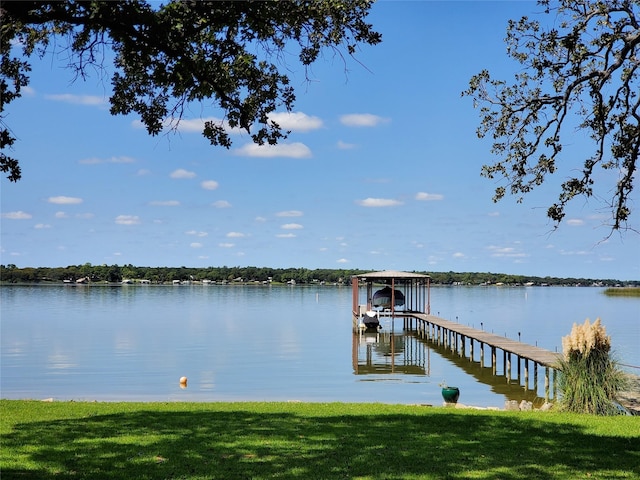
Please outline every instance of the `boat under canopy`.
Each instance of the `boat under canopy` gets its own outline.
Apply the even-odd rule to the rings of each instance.
[[[374,293],[372,299],[372,303],[373,307],[380,307],[390,309],[393,301],[395,307],[402,306],[405,304],[405,297],[403,293],[399,290],[395,289],[395,290],[388,286],[386,286],[379,290]]]

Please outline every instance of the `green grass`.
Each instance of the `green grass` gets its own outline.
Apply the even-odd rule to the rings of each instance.
[[[640,297],[640,287],[625,287],[623,288],[608,288],[604,290],[604,294],[608,296],[615,296],[636,297]]]
[[[1,437],[0,470],[2,479],[272,479],[508,479],[623,479],[640,478],[640,417],[604,417],[544,412],[500,412],[381,404],[319,403],[118,403],[48,402],[1,400],[0,405],[0,431]]]

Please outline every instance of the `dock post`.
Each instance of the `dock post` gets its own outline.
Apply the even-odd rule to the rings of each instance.
[[[506,376],[507,376],[507,354],[506,350],[503,350],[503,375]]]
[[[483,367],[484,367],[484,343],[482,342],[480,342],[480,366]]]
[[[549,400],[549,367],[545,367],[545,401],[548,402]]]
[[[517,363],[517,367],[518,371],[517,372],[517,376],[519,384],[521,384],[521,362],[522,358],[519,354],[518,356]]]
[[[470,338],[470,361],[473,362],[474,360],[474,340],[471,336]]]
[[[524,382],[525,390],[527,390],[529,385],[529,360],[527,359],[525,359],[524,374]]]
[[[465,335],[461,335],[461,342],[462,340],[461,349],[461,357],[463,357],[463,359],[466,355],[466,339]]]
[[[504,353],[505,354],[505,358],[506,372],[507,382],[509,383],[511,379],[511,353],[507,354],[506,350]]]
[[[538,388],[538,364],[536,361],[534,364],[534,388],[537,392]]]
[[[492,371],[493,375],[496,375],[497,366],[496,355],[496,347],[494,346],[492,346]]]

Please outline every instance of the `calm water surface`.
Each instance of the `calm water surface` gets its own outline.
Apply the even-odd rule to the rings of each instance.
[[[403,330],[401,320],[386,324],[385,334],[354,336],[351,330],[351,287],[282,287],[185,285],[179,286],[1,286],[1,398],[45,398],[86,400],[177,401],[258,400],[345,401],[442,404],[439,382],[460,386],[462,404],[502,407],[506,399],[534,399],[544,395],[543,385],[524,387],[491,374],[491,369],[458,357]],[[619,360],[626,365],[640,366],[640,300],[632,298],[609,298],[596,288],[433,287],[431,298],[432,314],[490,331],[555,351],[561,351],[561,337],[569,333],[573,323],[600,317],[612,339]],[[187,389],[181,389],[178,380],[182,375],[189,378]],[[635,374],[640,370],[628,367]]]

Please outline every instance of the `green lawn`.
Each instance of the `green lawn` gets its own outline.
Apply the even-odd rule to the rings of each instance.
[[[640,478],[640,416],[601,417],[543,412],[504,412],[380,404],[322,403],[110,403],[21,401],[1,400],[0,427],[1,440],[0,469],[2,479],[272,479],[418,479],[601,479]]]

